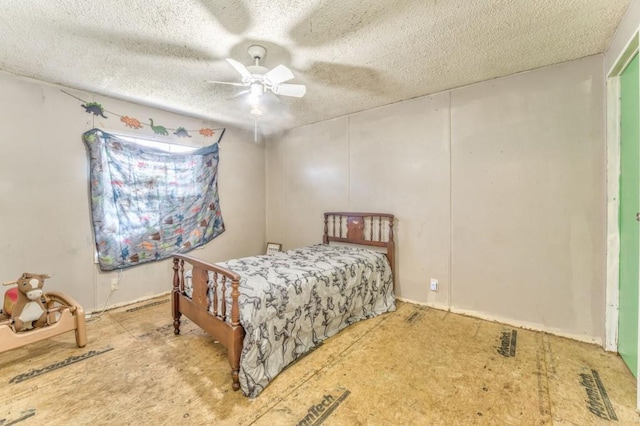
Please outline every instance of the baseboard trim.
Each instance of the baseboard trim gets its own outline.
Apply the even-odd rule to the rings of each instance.
[[[164,296],[170,295],[173,290],[169,290],[164,292],[142,297],[131,301],[122,302],[113,304],[108,306],[104,309],[95,309],[87,313],[87,318],[95,314],[99,314],[103,312],[126,306],[145,301],[153,299]]]
[[[401,297],[396,297],[396,299],[405,302],[418,305],[425,306],[438,310],[445,311],[490,321],[496,322],[528,330],[548,333],[553,335],[600,346],[607,350],[604,346],[601,338],[590,336],[580,335],[568,333],[558,329],[546,327],[541,324],[530,323],[497,316],[493,316],[482,312],[472,310],[455,308],[444,305],[433,304],[433,303],[420,302]]]

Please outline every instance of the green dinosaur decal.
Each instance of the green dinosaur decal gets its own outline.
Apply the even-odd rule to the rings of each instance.
[[[157,134],[163,135],[167,135],[169,134],[166,128],[163,126],[157,125],[159,126],[154,125],[153,119],[150,118],[150,126],[156,135]]]

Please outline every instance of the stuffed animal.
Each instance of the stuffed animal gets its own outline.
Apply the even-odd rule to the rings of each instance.
[[[4,304],[5,314],[10,315],[14,329],[17,332],[27,329],[41,327],[47,324],[47,310],[43,303],[43,293],[42,289],[46,278],[51,278],[46,274],[41,274],[23,273],[21,277],[17,280],[12,282],[4,283],[6,285],[13,284],[17,284],[17,297],[15,301],[11,300],[11,294],[5,294],[5,299]]]

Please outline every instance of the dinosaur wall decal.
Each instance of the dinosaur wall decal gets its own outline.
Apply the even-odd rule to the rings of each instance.
[[[94,114],[96,116],[100,116],[104,118],[109,118],[104,115],[104,109],[101,104],[94,102],[89,102],[91,103],[86,103],[81,105],[85,110],[85,112]]]
[[[178,127],[175,132],[172,133],[180,137],[191,137],[188,132],[184,127]]]
[[[136,129],[139,129],[143,127],[142,123],[138,120],[137,119],[126,116],[122,116],[120,120],[121,121],[128,127]]]
[[[154,125],[153,119],[150,118],[150,126],[156,135],[157,134],[163,135],[167,135],[169,134],[167,130],[164,126],[156,125]]]
[[[167,136],[169,133],[167,130],[167,128],[163,126],[157,126],[153,124],[153,118],[148,119],[151,123],[151,128],[156,135],[163,135]]]
[[[86,113],[90,113],[95,116],[99,116],[103,118],[110,118],[105,115],[106,112],[120,117],[120,121],[130,128],[138,130],[148,125],[145,123],[141,123],[138,119],[124,115],[105,110],[103,106],[97,102],[89,102],[62,89],[61,92],[76,99],[82,103],[81,105],[84,109]],[[189,132],[196,132],[206,138],[210,138],[216,134],[219,134],[217,143],[219,143],[225,131],[225,128],[219,128],[215,129],[207,127],[198,129],[187,129],[181,126],[174,128],[169,128],[154,124],[153,119],[149,119],[151,124],[150,126],[155,134],[168,136],[170,130],[175,135],[179,137],[193,137]]]

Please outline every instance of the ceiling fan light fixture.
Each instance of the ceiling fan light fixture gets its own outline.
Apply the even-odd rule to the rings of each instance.
[[[248,99],[250,104],[252,108],[257,109],[260,104],[260,99],[264,93],[264,87],[262,83],[255,82],[250,85]]]
[[[264,94],[264,89],[263,84],[259,83],[252,83],[250,86],[250,97],[254,98],[258,98]]]

